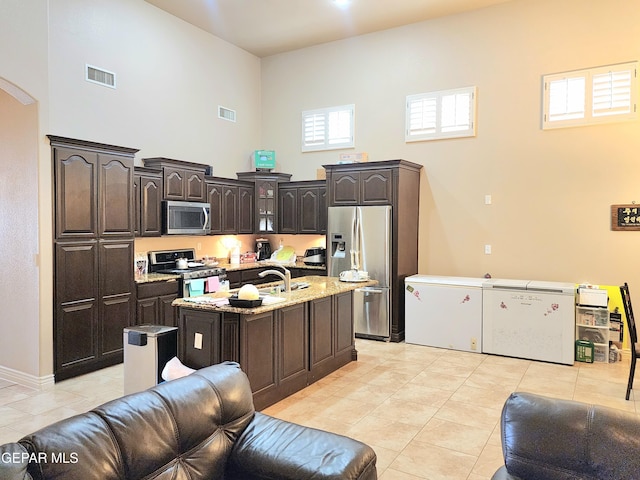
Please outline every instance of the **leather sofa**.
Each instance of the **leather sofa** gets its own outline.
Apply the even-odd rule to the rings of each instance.
[[[527,393],[512,393],[502,409],[501,424],[502,447],[505,463],[493,476],[491,480],[605,480],[640,479],[640,419],[634,414],[601,406],[586,404],[574,401],[554,399]]]
[[[0,446],[0,479],[5,480],[92,480],[154,479],[191,480],[210,479],[241,480],[288,479],[292,480],[315,479],[377,479],[376,456],[370,447],[358,441],[339,435],[286,422],[254,411],[252,395],[248,380],[237,364],[228,362],[199,370],[188,376],[158,385],[150,389],[114,400],[85,413],[60,421],[26,436],[16,443]]]

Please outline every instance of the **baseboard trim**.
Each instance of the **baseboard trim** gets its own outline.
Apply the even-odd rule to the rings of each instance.
[[[54,385],[54,375],[52,374],[40,377],[29,374],[0,365],[0,379],[4,380],[37,390],[42,390]]]

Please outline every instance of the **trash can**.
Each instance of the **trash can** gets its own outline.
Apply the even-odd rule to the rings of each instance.
[[[177,355],[177,328],[158,325],[139,325],[125,328],[123,332],[124,348],[124,393],[128,394],[138,392],[154,386],[163,381],[161,374],[167,362]]]

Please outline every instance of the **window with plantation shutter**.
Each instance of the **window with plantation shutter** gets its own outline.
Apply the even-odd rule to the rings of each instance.
[[[475,116],[476,86],[463,88],[411,95],[406,97],[406,127],[405,142],[422,141],[450,138],[475,136]]]
[[[345,105],[302,112],[302,152],[336,149],[349,148],[354,147],[354,105]]]
[[[543,76],[543,129],[549,129],[621,121],[631,121],[637,119],[637,70],[638,62],[631,62]]]

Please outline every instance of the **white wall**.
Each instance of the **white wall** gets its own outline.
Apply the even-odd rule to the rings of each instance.
[[[356,148],[350,151],[368,152],[371,160],[402,158],[422,164],[419,268],[421,273],[500,277],[600,283],[618,285],[626,280],[640,292],[640,276],[636,256],[640,232],[611,232],[609,214],[610,204],[640,202],[640,170],[637,153],[640,148],[640,121],[552,131],[540,130],[541,78],[544,74],[640,59],[640,10],[635,2],[617,0],[571,0],[515,0],[497,6],[266,58],[262,61],[263,145],[276,150],[283,171],[294,173],[294,179],[312,178],[323,163],[335,163],[341,151],[300,154],[300,114],[301,110],[352,103],[356,105]],[[413,143],[404,143],[404,103],[407,94],[474,85],[478,87],[477,138]],[[484,244],[492,244],[493,255],[484,255]],[[493,195],[493,205],[484,205],[484,195]]]
[[[176,18],[142,0],[57,0],[51,3],[51,30],[50,43],[51,133],[58,135],[141,149],[135,159],[158,156],[214,165],[214,174],[235,177],[237,163],[247,160],[252,149],[259,148],[260,62],[258,58]],[[112,89],[87,82],[84,77],[85,63],[117,73],[117,89]],[[218,104],[237,111],[238,122],[232,123],[218,118]]]

